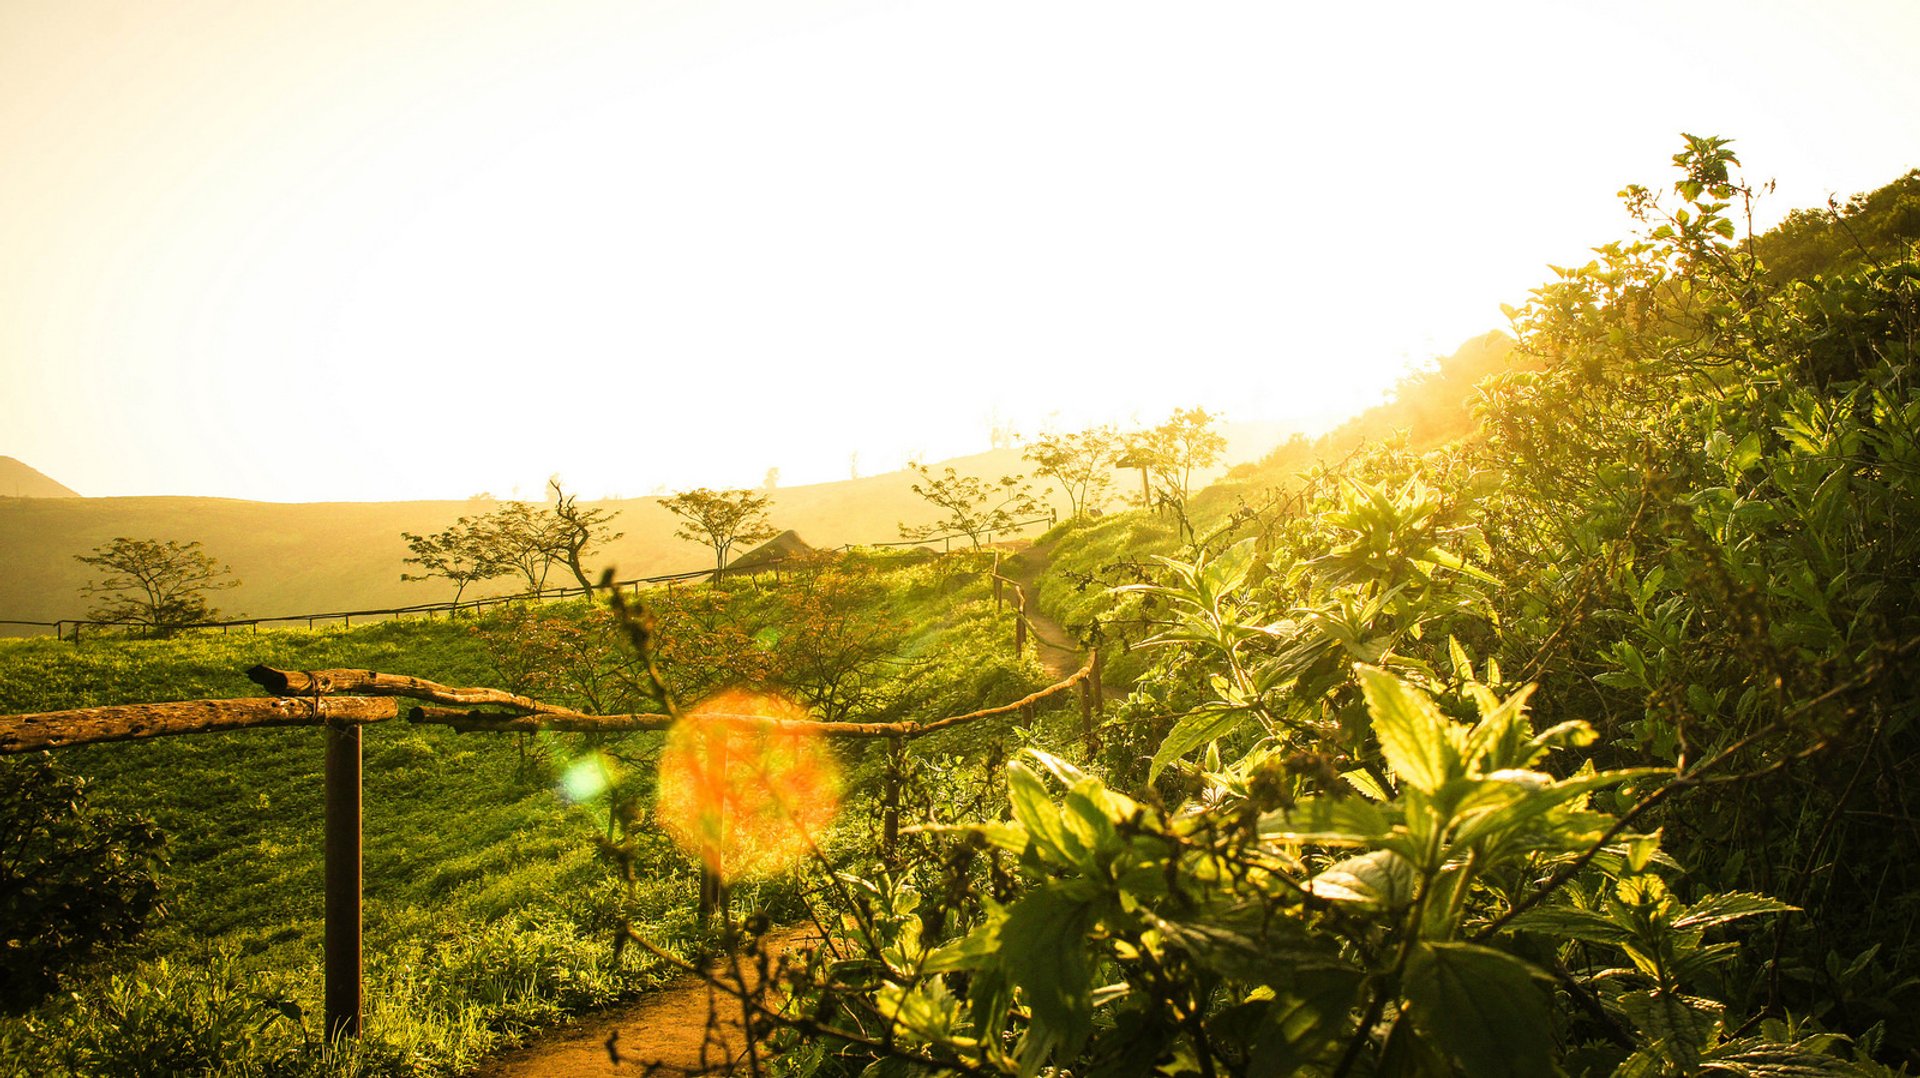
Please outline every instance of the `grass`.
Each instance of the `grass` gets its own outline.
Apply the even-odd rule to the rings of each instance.
[[[364,883],[368,1001],[365,1035],[349,1052],[319,1051],[323,734],[310,728],[243,731],[63,749],[62,767],[86,775],[96,804],[153,817],[171,840],[161,882],[165,913],[141,942],[74,981],[75,991],[22,1018],[0,1021],[0,1073],[454,1074],[539,1025],[644,989],[668,972],[636,947],[614,953],[614,925],[627,920],[682,954],[705,944],[693,913],[694,865],[653,828],[636,834],[644,870],[631,890],[618,883],[595,851],[608,826],[604,803],[571,804],[553,780],[587,745],[579,735],[464,734],[392,721],[364,728]],[[24,712],[141,701],[259,695],[242,671],[257,662],[291,669],[369,668],[457,684],[501,683],[470,627],[438,622],[389,622],[357,629],[185,635],[168,640],[0,641],[0,712]],[[986,581],[966,560],[871,554],[854,559],[874,571],[876,604],[905,628],[888,672],[890,708],[922,719],[963,712],[1021,696],[1048,680],[1032,656],[1012,656],[1005,612],[995,612]],[[877,744],[843,743],[849,799],[837,829],[822,845],[852,866],[873,854],[883,750]],[[1010,717],[944,733],[926,751],[977,760],[994,738],[1021,737]],[[793,881],[739,889],[735,911],[764,906],[797,913]],[[739,617],[750,623],[775,612],[779,595],[736,583]],[[596,748],[642,765],[657,750],[660,734],[636,734]],[[546,608],[563,617],[586,611],[579,603]]]

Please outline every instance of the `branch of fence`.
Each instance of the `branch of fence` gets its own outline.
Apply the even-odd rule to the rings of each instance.
[[[394,700],[359,697],[273,697],[115,705],[38,713],[0,716],[0,755],[89,744],[249,728],[327,725],[359,725],[397,718],[399,708]]]
[[[309,671],[292,671],[257,665],[246,671],[247,677],[276,696],[353,695],[388,697],[398,696],[442,704],[470,706],[495,704],[528,713],[571,718],[594,718],[585,713],[525,696],[488,687],[453,687],[414,677],[353,669],[328,669]]]
[[[408,697],[440,703],[494,704],[514,708],[512,712],[469,711],[457,708],[418,706],[407,710],[408,722],[449,726],[460,731],[504,731],[627,732],[666,729],[674,720],[663,714],[592,715],[495,689],[452,687],[412,677],[353,670],[286,671],[256,665],[247,675],[280,696],[117,705],[0,717],[0,755],[94,743],[259,727],[372,723],[397,718],[401,713],[393,697]],[[780,721],[742,716],[738,721],[759,728],[794,729],[829,738],[918,738],[953,726],[1026,708],[1088,680],[1097,663],[1093,653],[1076,673],[1010,703],[927,722],[907,721],[884,723]],[[360,695],[328,695],[346,691]]]

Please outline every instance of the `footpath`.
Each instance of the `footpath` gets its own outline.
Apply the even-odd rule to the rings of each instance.
[[[572,1024],[544,1033],[537,1041],[494,1058],[473,1073],[472,1078],[615,1078],[638,1075],[679,1078],[683,1076],[746,1073],[740,1009],[736,997],[717,991],[708,980],[690,974],[665,985],[630,1004],[585,1016]],[[1048,561],[1048,548],[1028,547],[1002,562],[1002,575],[1018,583],[1029,599],[1027,621],[1038,659],[1051,678],[1063,678],[1079,669],[1084,659],[1066,629],[1031,602]],[[811,938],[812,928],[794,928],[771,934],[766,942],[775,954]],[[710,968],[709,975],[726,982],[731,976],[731,963],[723,959]]]

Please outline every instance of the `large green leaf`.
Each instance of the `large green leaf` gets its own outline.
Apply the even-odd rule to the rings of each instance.
[[[1392,820],[1385,808],[1359,797],[1315,797],[1302,800],[1290,808],[1273,812],[1261,817],[1257,828],[1263,836],[1285,841],[1333,845],[1364,846],[1389,833],[1392,827]]]
[[[1307,970],[1325,969],[1359,975],[1340,954],[1332,938],[1312,935],[1296,920],[1283,916],[1269,916],[1259,907],[1248,908],[1185,921],[1151,918],[1154,926],[1172,947],[1185,951],[1198,966],[1244,984],[1288,985]]]
[[[1251,1046],[1251,1073],[1271,1075],[1295,1074],[1331,1055],[1344,1038],[1363,978],[1357,971],[1318,969],[1300,972],[1283,991],[1277,991]]]
[[[1218,707],[1202,707],[1181,717],[1156,752],[1150,767],[1149,781],[1153,781],[1168,764],[1205,744],[1231,734],[1250,717],[1251,711],[1244,708]]]
[[[1617,944],[1630,939],[1632,934],[1630,929],[1594,911],[1571,906],[1540,906],[1527,911],[1513,918],[1506,927],[1514,931],[1525,931],[1547,936],[1557,940],[1573,940],[1601,944]]]
[[[1553,1073],[1550,1012],[1546,995],[1534,982],[1531,968],[1524,961],[1494,949],[1468,943],[1433,942],[1416,945],[1402,981],[1408,1012],[1426,1039],[1455,1061],[1466,1075],[1529,1078]]]
[[[1024,991],[1039,1037],[1052,1042],[1064,1059],[1076,1054],[1092,1029],[1091,964],[1086,937],[1091,918],[1089,904],[1070,898],[1054,889],[1044,887],[1030,892],[1009,907],[999,930],[1002,962],[1012,983]]]
[[[1016,821],[1023,825],[1042,854],[1062,863],[1070,865],[1090,865],[1090,850],[1064,823],[1061,810],[1053,801],[1040,777],[1018,760],[1007,764],[1007,778],[1010,806]]]
[[[1373,728],[1388,764],[1402,781],[1427,794],[1435,793],[1459,767],[1459,750],[1451,730],[1454,724],[1441,714],[1428,697],[1382,669],[1362,664],[1356,666],[1372,719]]]
[[[1753,893],[1730,892],[1710,895],[1689,907],[1671,923],[1675,929],[1703,928],[1750,916],[1773,913],[1796,912],[1799,908],[1771,898]]]
[[[1863,1075],[1862,1068],[1823,1051],[1827,1038],[1815,1037],[1792,1043],[1776,1043],[1757,1037],[1726,1041],[1701,1057],[1700,1067],[1702,1074],[1726,1074],[1749,1078],[1838,1078]]]
[[[1725,1005],[1709,999],[1653,990],[1622,993],[1615,999],[1627,1016],[1641,1032],[1657,1042],[1654,1047],[1669,1058],[1682,1063],[1691,1063],[1701,1050],[1717,1038],[1724,1018]]]
[[[1413,866],[1398,853],[1388,850],[1378,850],[1339,861],[1311,878],[1305,886],[1308,893],[1330,901],[1396,908],[1403,907],[1412,901],[1415,883]]]

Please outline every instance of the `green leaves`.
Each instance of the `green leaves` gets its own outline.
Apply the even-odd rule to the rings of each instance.
[[[1711,895],[1689,907],[1670,923],[1677,929],[1703,928],[1755,915],[1799,911],[1797,907],[1757,894],[1738,892]]]
[[[1440,713],[1429,698],[1382,669],[1363,665],[1355,667],[1372,716],[1373,730],[1389,766],[1402,781],[1431,796],[1448,780],[1460,774],[1464,732]]]
[[[1059,888],[1041,887],[1009,906],[999,931],[1000,957],[1010,981],[1023,991],[1035,1021],[1029,1036],[1035,1042],[1034,1057],[1044,1059],[1047,1052],[1071,1059],[1092,1031],[1091,961],[1083,942],[1091,921],[1088,903],[1067,897]]]
[[[1545,993],[1534,982],[1532,968],[1519,959],[1488,947],[1464,943],[1430,942],[1414,946],[1401,986],[1407,1002],[1406,1014],[1430,1042],[1453,1060],[1466,1075],[1530,1078],[1554,1073],[1550,1015]]]

